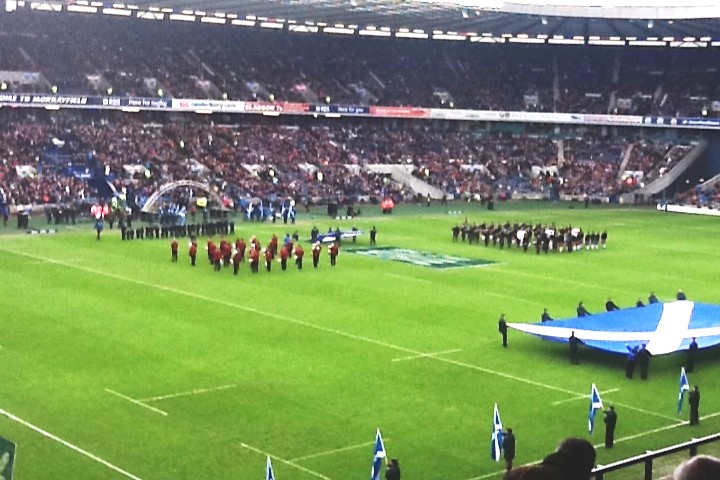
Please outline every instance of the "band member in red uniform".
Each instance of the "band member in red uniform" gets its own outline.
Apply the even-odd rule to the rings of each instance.
[[[239,270],[239,266],[242,261],[242,257],[238,249],[236,251],[232,258],[233,268],[233,273],[234,275],[238,275]]]
[[[272,249],[269,247],[265,249],[265,263],[267,272],[271,272],[272,262],[273,258],[274,258]]]
[[[278,237],[274,234],[273,234],[270,241],[270,247],[272,250],[273,257],[277,255],[278,251]]]
[[[251,270],[252,273],[258,273],[258,269],[259,259],[260,253],[258,249],[252,248],[251,248],[249,253],[249,257]]]
[[[315,242],[317,243],[314,243],[312,248],[312,252],[313,268],[317,268],[319,264],[319,260],[322,249],[322,248],[319,242]]]
[[[171,254],[172,262],[175,263],[178,261],[178,242],[176,238],[173,238],[173,240],[171,243]]]
[[[282,248],[280,252],[281,266],[282,271],[285,271],[287,267],[287,261],[289,257],[289,251],[287,247],[286,246]]]
[[[245,261],[244,260],[247,245],[246,244],[243,238],[236,240],[236,249],[240,254],[241,262]]]
[[[338,242],[335,242],[331,245],[330,245],[328,249],[330,257],[331,265],[333,268],[336,264],[336,260],[339,250]]]
[[[221,243],[221,251],[223,256],[224,266],[229,267],[231,262],[232,252],[232,247],[230,243],[224,240]]]
[[[294,252],[295,254],[296,262],[295,262],[298,269],[298,270],[302,270],[303,262],[304,251],[301,245],[299,243],[295,248]]]
[[[221,271],[222,254],[221,250],[217,247],[214,251],[213,256],[213,266],[215,271]]]
[[[212,239],[208,239],[207,246],[208,259],[211,264],[214,262],[214,254],[217,248]]]
[[[190,245],[189,250],[189,254],[191,261],[191,265],[194,267],[196,264],[197,248],[198,250],[197,241],[193,240]]]

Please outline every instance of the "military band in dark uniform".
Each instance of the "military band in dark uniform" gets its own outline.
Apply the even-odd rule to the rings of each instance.
[[[468,244],[482,244],[487,247],[491,245],[495,247],[511,249],[513,246],[526,252],[534,245],[536,254],[554,252],[566,252],[570,253],[581,250],[596,250],[607,247],[607,230],[586,232],[571,225],[558,227],[554,224],[549,225],[521,223],[470,223],[466,220],[462,225],[458,224],[451,228],[452,242],[458,242],[459,237],[463,243],[467,240]]]

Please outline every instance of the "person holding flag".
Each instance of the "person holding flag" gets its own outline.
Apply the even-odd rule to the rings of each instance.
[[[677,412],[679,415],[682,411],[684,401],[685,391],[689,392],[690,390],[689,382],[686,373],[685,368],[681,366],[681,371],[679,389],[678,401]]]
[[[503,451],[503,456],[506,462],[506,471],[511,471],[513,466],[513,461],[515,457],[515,437],[511,428],[508,428],[506,432],[503,435],[502,447]]]
[[[374,450],[373,460],[371,468],[371,475],[370,480],[380,480],[381,468],[383,460],[387,461],[387,457],[386,452],[379,428],[378,430],[377,428]]]
[[[588,424],[588,431],[591,435],[594,430],[594,422],[597,411],[603,409],[603,404],[598,390],[594,382],[592,385],[590,397],[590,404]]]
[[[401,474],[398,460],[394,458],[389,461],[385,475],[385,480],[401,480]]]
[[[265,480],[275,480],[275,478],[270,456],[267,456],[266,467],[266,476]]]

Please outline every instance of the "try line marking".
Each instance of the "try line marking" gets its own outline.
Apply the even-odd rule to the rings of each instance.
[[[303,471],[316,477],[325,480],[331,480],[330,478],[315,471],[306,468],[298,464],[294,461],[281,458],[270,454],[259,449],[244,443],[239,444],[244,448],[254,452],[278,461],[293,467],[299,470]]]
[[[81,265],[70,264],[54,259],[21,252],[1,247],[0,251],[28,258],[46,260],[48,264],[57,265],[106,277],[183,296],[230,307],[257,315],[278,320],[359,341],[399,351],[409,355],[424,355],[424,352],[364,336],[330,328],[283,315],[265,311],[255,308],[187,291],[123,276],[106,271],[98,270]],[[584,396],[584,394],[560,387],[498,371],[440,356],[434,356],[429,358],[452,365],[473,370],[549,390],[568,394],[574,397]],[[616,402],[615,405],[628,409],[674,421],[677,419],[665,415],[622,404]]]
[[[363,443],[335,449],[317,453],[295,458],[290,460],[292,462],[296,462],[324,456],[330,455],[363,447],[371,446],[375,444],[374,440],[373,442],[367,442]],[[385,439],[386,443],[390,439]]]
[[[585,396],[580,396],[572,398],[556,401],[551,404],[555,406],[565,403],[578,400],[589,399],[590,395],[583,395]],[[607,394],[616,392],[620,390],[619,388],[613,388],[615,389],[611,389],[600,392],[602,396],[602,394]]]
[[[209,388],[194,389],[192,390],[165,395],[158,396],[141,399],[137,401],[144,402],[154,402],[174,398],[185,396],[195,395],[223,390],[227,389],[236,388],[237,386],[235,383],[230,385],[225,385],[217,387]]]
[[[441,351],[442,352],[422,353],[422,354],[403,357],[397,358],[392,359],[393,362],[405,361],[423,358],[428,358],[446,354],[455,353],[462,351],[462,349],[451,349],[453,350]]]
[[[160,414],[164,416],[168,416],[168,413],[164,411],[143,403],[143,401],[132,398],[112,390],[105,387],[106,392],[116,396],[137,405],[152,411]]]
[[[124,476],[133,480],[142,480],[141,478],[120,468],[93,454],[50,433],[14,415],[0,408],[0,414],[36,432],[45,437],[55,441],[70,449],[95,461]]]

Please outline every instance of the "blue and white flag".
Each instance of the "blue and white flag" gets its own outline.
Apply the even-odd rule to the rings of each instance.
[[[379,428],[377,429],[375,442],[374,453],[371,471],[371,475],[370,480],[380,480],[381,476],[381,469],[383,460],[386,459],[386,452]]]
[[[275,478],[270,456],[267,456],[266,467],[266,479],[264,480],[275,480]]]
[[[493,428],[491,438],[491,459],[497,462],[501,460],[501,454],[503,439],[503,428],[499,413],[497,404],[495,404],[494,411]]]
[[[677,412],[679,415],[682,411],[685,396],[685,392],[690,390],[690,386],[684,367],[681,367],[681,371],[679,388],[678,403]]]
[[[597,411],[603,408],[603,404],[599,393],[595,384],[593,382],[590,397],[590,405],[588,423],[588,430],[591,435],[594,430],[594,422]]]

